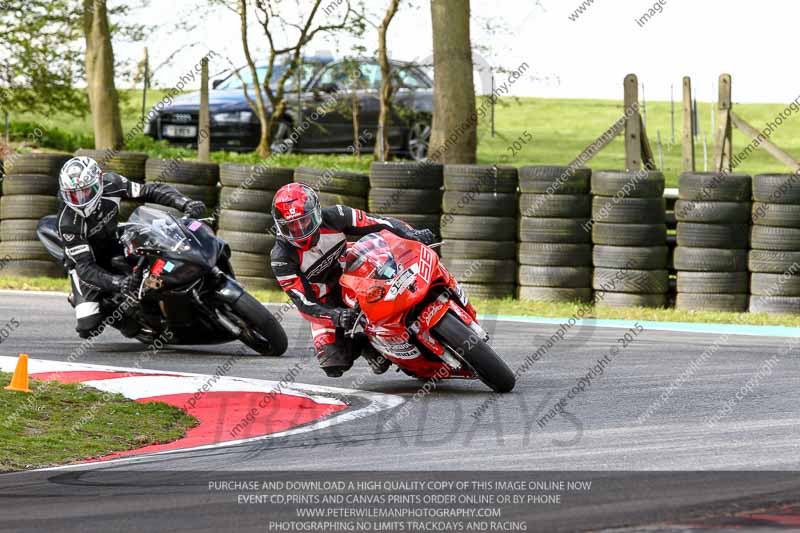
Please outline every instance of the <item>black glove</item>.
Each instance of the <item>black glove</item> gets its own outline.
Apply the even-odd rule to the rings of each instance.
[[[423,229],[419,230],[413,230],[411,238],[416,241],[428,245],[433,244],[436,240],[435,234],[431,230],[427,229]]]
[[[195,200],[191,200],[185,204],[183,208],[183,211],[186,216],[197,219],[203,218],[206,212],[206,208],[205,204],[201,201]]]
[[[135,273],[127,276],[120,276],[114,280],[115,285],[121,293],[132,294],[137,294],[141,284],[141,277]]]
[[[342,328],[346,330],[351,330],[355,326],[359,313],[352,309],[346,308],[335,308],[331,313],[331,319],[335,326]]]

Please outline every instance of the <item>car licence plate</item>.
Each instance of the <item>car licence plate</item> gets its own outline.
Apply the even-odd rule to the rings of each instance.
[[[194,126],[185,126],[165,125],[162,130],[162,135],[168,137],[195,137],[197,134],[197,128]]]

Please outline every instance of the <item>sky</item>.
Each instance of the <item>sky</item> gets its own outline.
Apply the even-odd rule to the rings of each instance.
[[[508,71],[527,64],[524,75],[509,88],[511,95],[547,97],[622,99],[622,80],[627,73],[636,73],[643,86],[646,100],[669,100],[672,85],[676,99],[680,99],[682,76],[691,76],[698,101],[715,101],[719,74],[731,73],[734,102],[789,102],[800,96],[800,73],[796,57],[800,4],[795,0],[762,0],[758,3],[735,0],[472,0],[472,42],[475,47],[474,62],[485,67],[476,73],[476,90],[483,95],[491,91],[490,69],[500,83],[508,78]],[[164,25],[150,37],[148,44],[152,65],[159,65],[183,45],[200,43],[182,50],[155,73],[158,86],[170,87],[209,49],[221,54],[211,65],[212,74],[228,67],[228,59],[237,66],[244,63],[237,15],[222,6],[206,12],[198,11],[199,0],[151,0],[151,5],[134,14],[140,22],[158,21]],[[429,1],[401,0],[401,7],[389,31],[389,49],[393,59],[429,61],[433,50]],[[326,51],[336,56],[345,55],[356,43],[350,39],[318,38],[307,48],[310,53]],[[139,61],[144,44],[116,43],[117,59]],[[251,21],[250,42],[258,57],[264,58],[263,34],[255,21]],[[308,4],[308,0],[281,0],[279,7],[289,17]],[[175,20],[191,20],[198,26],[189,32],[172,32],[167,28]],[[377,19],[388,4],[388,0],[365,0]],[[369,52],[375,49],[376,32],[369,31],[362,42]],[[332,9],[331,18],[341,14],[343,7]],[[583,5],[583,13],[575,13]]]

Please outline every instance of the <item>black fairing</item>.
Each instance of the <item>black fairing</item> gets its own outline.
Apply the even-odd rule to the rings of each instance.
[[[171,234],[161,233],[153,231],[153,227],[140,224],[128,224],[121,226],[121,240],[129,257],[129,261],[141,253],[150,258],[151,267],[159,257],[164,263],[163,268],[157,275],[165,287],[174,288],[188,285],[211,271],[216,267],[221,255],[225,253],[227,245],[215,236],[210,227],[203,223],[192,219],[176,219],[171,217],[167,221]]]
[[[64,253],[62,243],[58,233],[57,224],[57,215],[48,215],[39,220],[37,227],[37,236],[49,254],[60,262],[64,263]]]
[[[204,223],[193,219],[178,219],[147,206],[137,208],[126,223],[118,225],[118,234],[125,253],[115,271],[130,273],[136,264],[149,274],[138,297],[138,305],[130,310],[130,317],[149,330],[151,335],[139,339],[145,342],[169,331],[169,344],[214,344],[233,341],[238,337],[219,320],[220,309],[234,304],[244,291],[235,278],[229,259],[231,254],[229,246],[215,235],[212,229]],[[37,229],[39,239],[54,258],[63,261],[64,254],[55,216],[47,216],[40,220]],[[104,303],[115,309],[119,302],[113,303],[118,295],[106,295]]]
[[[140,207],[132,214],[127,223],[120,226],[120,238],[129,264],[135,264],[144,256],[148,280],[144,282],[145,289],[140,298],[140,309],[145,322],[155,330],[169,330],[172,335],[171,344],[211,344],[230,341],[236,338],[219,321],[215,308],[228,302],[226,297],[239,285],[233,280],[229,261],[230,251],[228,245],[216,236],[208,225],[194,219],[179,219],[147,207]]]

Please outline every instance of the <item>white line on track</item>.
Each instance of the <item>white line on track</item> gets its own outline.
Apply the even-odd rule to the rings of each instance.
[[[157,456],[194,451],[207,450],[284,437],[316,431],[370,416],[400,406],[405,401],[401,396],[344,388],[296,383],[283,383],[280,394],[293,394],[311,398],[320,403],[338,403],[335,399],[359,398],[366,401],[366,405],[359,407],[351,407],[317,422],[291,429],[266,435],[211,444],[126,457],[93,463],[83,463],[46,468],[40,470],[60,470],[141,461]],[[29,373],[69,371],[99,371],[132,372],[143,374],[173,374],[190,378],[187,382],[191,387],[185,391],[185,384],[179,386],[179,390],[167,391],[163,386],[145,395],[152,396],[183,392],[196,392],[213,376],[202,374],[74,363],[34,359],[29,359]],[[268,393],[278,391],[279,381],[222,376],[214,384],[213,390],[218,391],[242,390]],[[123,385],[136,383],[136,378],[119,378],[110,380],[98,380],[90,382],[91,386],[107,392],[116,392],[135,399],[146,393],[136,386],[129,390]],[[13,372],[17,361],[16,357],[0,356],[0,371]],[[169,376],[154,376],[151,380],[163,381],[165,385],[169,382]]]

